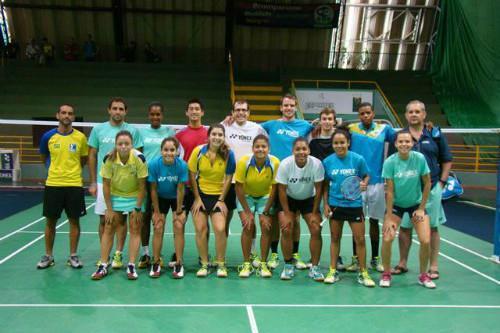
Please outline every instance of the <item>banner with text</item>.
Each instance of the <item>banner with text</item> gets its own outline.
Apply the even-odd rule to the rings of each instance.
[[[296,88],[296,94],[299,100],[300,108],[304,114],[318,114],[323,108],[328,107],[333,108],[338,115],[350,115],[357,114],[357,109],[359,104],[366,102],[373,104],[373,92],[365,90],[339,90],[317,89],[304,89]]]
[[[256,2],[244,1],[235,3],[235,15],[237,24],[271,27],[300,28],[310,28],[329,29],[336,28],[338,24],[340,9],[340,4],[293,5],[289,4],[277,4]]]

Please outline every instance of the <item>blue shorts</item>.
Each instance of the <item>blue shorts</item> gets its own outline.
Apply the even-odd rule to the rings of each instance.
[[[268,195],[260,197],[253,197],[249,195],[245,195],[246,200],[251,211],[260,215],[263,214],[267,201],[268,201],[269,197]],[[237,211],[240,212],[244,211],[243,207],[239,201],[238,199],[236,203],[237,205]],[[269,213],[272,214],[274,213],[274,205],[271,205],[271,207]]]
[[[118,212],[128,213],[134,211],[135,207],[136,207],[137,199],[136,197],[130,197],[113,196],[112,194],[111,198],[113,211]],[[145,209],[145,202],[144,202],[141,209],[144,213]]]
[[[425,208],[426,212],[429,217],[430,221],[430,228],[436,228],[440,225],[446,223],[446,218],[442,204],[442,189],[438,182],[431,190],[428,201]],[[413,226],[410,216],[403,216],[400,226],[404,228],[412,228]]]

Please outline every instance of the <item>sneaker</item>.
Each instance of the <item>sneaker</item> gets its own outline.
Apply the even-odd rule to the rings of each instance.
[[[271,253],[270,259],[267,263],[268,268],[273,269],[277,268],[280,262],[279,258],[278,253]]]
[[[367,270],[362,270],[358,275],[358,282],[366,287],[375,287],[375,283],[369,275]]]
[[[175,251],[171,256],[170,261],[168,263],[169,268],[174,268],[175,264],[176,266],[177,261],[177,257]],[[200,264],[201,266],[201,261]]]
[[[83,265],[79,258],[79,256],[75,255],[74,256],[70,256],[67,261],[67,265],[71,266],[72,268],[79,269],[83,267]]]
[[[173,270],[172,275],[174,279],[182,279],[184,276],[184,268],[182,264],[175,264]]]
[[[255,253],[251,253],[250,259],[253,267],[255,268],[259,268],[261,263],[260,257]]]
[[[218,262],[217,265],[217,277],[220,278],[226,278],[228,275],[227,269],[224,262]]]
[[[100,280],[107,276],[108,274],[108,265],[105,263],[101,263],[103,264],[100,264],[96,271],[91,275],[92,280]]]
[[[37,269],[45,269],[55,264],[54,257],[52,256],[43,255],[40,260],[37,264]]]
[[[303,261],[302,260],[299,253],[294,253],[293,256],[293,262],[295,266],[296,269],[302,270],[307,269],[307,266],[305,262]]]
[[[370,262],[371,269],[376,271],[382,273],[384,270],[383,266],[380,260],[380,257],[376,256],[378,257],[374,257]]]
[[[340,279],[340,277],[337,270],[330,267],[328,272],[323,282],[326,284],[333,284],[339,281]]]
[[[111,266],[112,266],[113,269],[119,269],[123,267],[123,261],[122,263],[123,258],[123,254],[120,252],[116,251],[113,257]]]
[[[197,271],[196,276],[199,277],[206,277],[208,276],[210,272],[208,264],[202,264],[200,269]]]
[[[140,269],[144,269],[150,266],[151,262],[151,258],[150,256],[145,254],[141,257],[139,262],[138,264],[138,268]]]
[[[436,284],[433,282],[428,273],[421,273],[418,279],[418,283],[426,288],[433,289],[437,288],[436,287]]]
[[[217,263],[216,261],[212,262],[211,259],[210,253],[208,256],[208,264],[207,262],[208,267],[212,268],[216,268],[217,267]],[[200,256],[198,258],[198,263],[201,267],[202,265],[202,260]]]
[[[240,278],[248,278],[254,271],[253,265],[249,262],[244,262],[243,265],[242,265],[238,267],[239,275]]]
[[[259,269],[257,271],[257,275],[262,277],[264,278],[268,278],[272,277],[272,273],[268,266],[266,262],[261,262]]]
[[[96,267],[99,267],[102,263],[102,262],[100,258],[97,262],[96,260]],[[110,261],[110,257],[108,255],[108,263]]]
[[[317,266],[311,266],[310,270],[309,271],[309,277],[313,279],[315,281],[321,282],[324,281],[324,276],[320,269],[319,265],[315,265]]]
[[[383,273],[381,278],[379,282],[379,286],[387,288],[391,286],[391,282],[392,276],[391,278],[391,273]]]
[[[342,271],[340,272],[346,271],[346,267],[341,256],[339,256],[337,260],[337,262],[336,267],[337,271]]]
[[[151,265],[150,277],[155,278],[156,278],[160,277],[161,273],[161,267],[158,261],[157,263],[153,263],[152,267]]]
[[[286,264],[285,263],[284,268],[280,276],[280,279],[283,280],[290,280],[294,277],[294,273],[295,267],[293,264]]]
[[[359,264],[357,256],[353,256],[352,259],[352,261],[350,265],[346,267],[346,271],[349,272],[355,272],[359,271]]]
[[[130,262],[127,267],[127,276],[129,280],[136,280],[138,277],[138,275],[134,264],[130,264]]]

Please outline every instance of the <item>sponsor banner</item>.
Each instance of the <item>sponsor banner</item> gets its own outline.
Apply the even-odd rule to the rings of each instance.
[[[317,89],[304,89],[296,88],[296,94],[298,98],[301,111],[305,114],[318,114],[323,108],[328,107],[333,108],[336,112],[337,115],[350,115],[357,114],[357,108],[360,103],[367,102],[373,104],[373,92],[365,90],[339,90]]]
[[[242,1],[238,1],[235,5],[236,24],[271,27],[332,29],[337,27],[339,18],[340,8],[340,4],[321,4],[301,5],[264,3],[260,2]]]

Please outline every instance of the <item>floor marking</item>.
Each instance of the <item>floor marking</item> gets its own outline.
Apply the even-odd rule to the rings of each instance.
[[[38,237],[17,250],[13,252],[1,260],[0,261],[0,265],[4,263],[16,255],[32,245],[45,237],[44,233]],[[58,225],[56,226],[56,230],[70,221],[67,219]],[[95,205],[95,203],[92,204],[86,207],[88,209]]]
[[[247,305],[246,308],[252,333],[259,333],[255,317],[253,311],[252,307],[251,305]]]
[[[473,268],[463,263],[458,260],[451,257],[439,251],[439,255],[473,272],[497,284],[498,285],[500,285],[500,281]],[[420,245],[420,242],[412,238],[412,242],[416,243],[416,244]]]
[[[463,200],[457,200],[458,203],[464,203],[469,205],[478,207],[483,208],[494,211],[497,210],[493,207],[489,206],[480,204],[475,202]]]
[[[42,217],[38,219],[10,233],[0,238],[0,242],[1,241],[10,237],[14,235],[19,232],[20,232],[33,225],[45,219],[45,217]]]
[[[443,304],[92,304],[88,303],[72,304],[42,303],[34,304],[22,303],[18,304],[14,303],[12,304],[0,304],[0,308],[87,308],[241,308],[243,307],[248,309],[248,307],[255,308],[364,308],[399,309],[403,308],[424,309],[428,309],[432,308],[439,309],[500,309],[500,305],[465,305]]]
[[[444,242],[456,247],[470,253],[479,257],[485,259],[489,261],[490,259],[490,258],[472,250],[458,244],[448,240],[442,237],[440,237],[441,241],[445,241]]]

